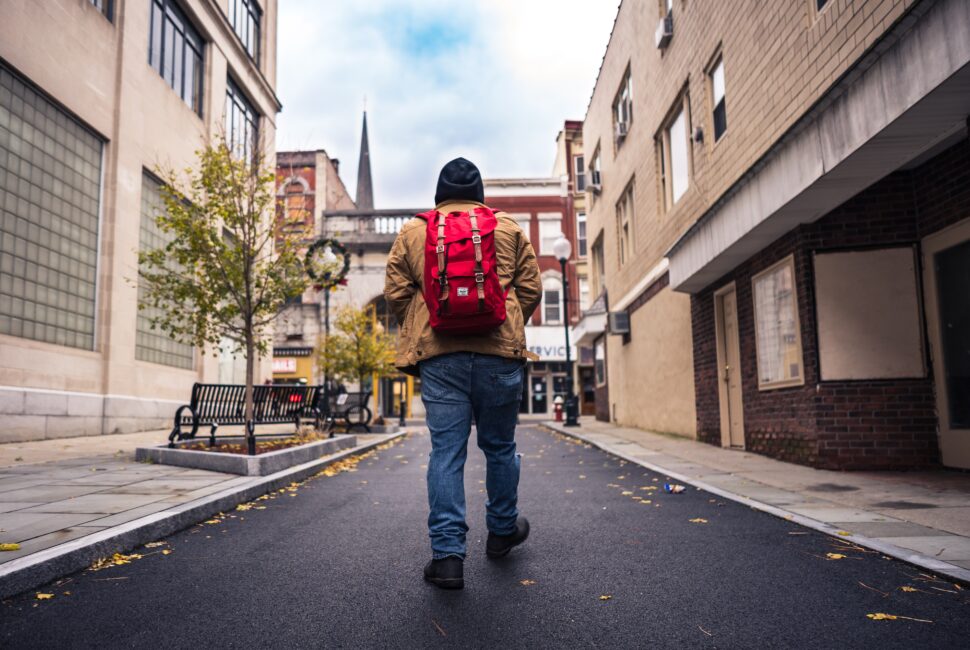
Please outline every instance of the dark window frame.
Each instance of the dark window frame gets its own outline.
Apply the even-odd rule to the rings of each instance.
[[[185,13],[174,0],[151,0],[148,58],[149,64],[194,112],[201,118],[204,92],[205,54],[206,41]],[[191,70],[191,75],[186,74],[186,70]]]
[[[114,5],[114,0],[88,0],[105,18],[111,22],[113,22]]]
[[[258,147],[260,128],[260,114],[255,105],[230,75],[227,79],[225,126],[227,144],[233,152],[238,152],[237,148],[241,143],[243,148],[240,154],[241,158],[254,160]],[[251,140],[248,144],[237,140],[238,131],[235,119],[237,115],[243,118],[252,130]],[[245,130],[242,136],[245,137]]]
[[[227,7],[227,18],[240,43],[251,59],[258,65],[260,61],[261,53],[262,23],[263,11],[255,0],[229,0]]]
[[[723,56],[719,55],[709,70],[708,77],[711,91],[712,113],[712,130],[715,143],[719,141],[726,131],[728,127],[726,112],[726,81],[725,77]],[[717,99],[717,85],[715,76],[719,68],[720,70],[722,91],[720,100]]]

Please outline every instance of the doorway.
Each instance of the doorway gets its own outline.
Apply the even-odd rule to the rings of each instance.
[[[718,382],[722,446],[744,449],[745,444],[744,438],[743,407],[738,322],[737,295],[733,283],[714,293],[717,346]]]
[[[942,463],[949,467],[970,469],[970,290],[970,218],[923,240],[924,288],[931,354],[939,419],[939,439]]]

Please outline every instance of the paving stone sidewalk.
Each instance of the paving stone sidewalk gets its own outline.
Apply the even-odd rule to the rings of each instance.
[[[970,582],[970,473],[948,470],[901,472],[843,472],[818,470],[776,460],[742,450],[726,449],[688,439],[629,428],[582,418],[580,427],[565,427],[559,422],[545,422],[550,429],[586,440],[600,448],[704,488],[715,489],[765,510],[829,532],[833,529],[852,534],[845,537],[932,570]]]
[[[76,539],[128,523],[231,488],[253,483],[253,477],[195,469],[135,462],[135,447],[163,444],[168,431],[154,431],[135,434],[100,436],[6,444],[0,445],[0,543],[18,543],[20,550],[0,552],[0,571],[9,562]],[[366,445],[384,435],[357,435],[358,445]],[[259,433],[283,432],[286,425],[260,427]]]

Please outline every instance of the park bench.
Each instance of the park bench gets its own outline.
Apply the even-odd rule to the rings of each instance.
[[[237,425],[245,426],[245,385],[210,384],[194,383],[190,403],[179,407],[175,413],[173,429],[169,436],[169,447],[174,447],[175,440],[194,439],[200,426],[210,426],[209,443],[214,447],[217,429],[222,426]],[[253,386],[253,425],[294,423],[298,431],[303,420],[317,418],[312,406],[318,403],[318,395],[323,392],[323,387],[295,384],[266,384]]]

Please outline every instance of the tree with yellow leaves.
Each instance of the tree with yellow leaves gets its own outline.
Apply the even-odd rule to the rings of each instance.
[[[396,373],[394,366],[394,339],[375,318],[373,306],[363,309],[347,306],[340,309],[335,320],[334,332],[329,336],[321,335],[316,350],[316,364],[319,371],[332,379],[342,382],[357,382],[363,392],[365,382],[370,376],[385,377]]]

